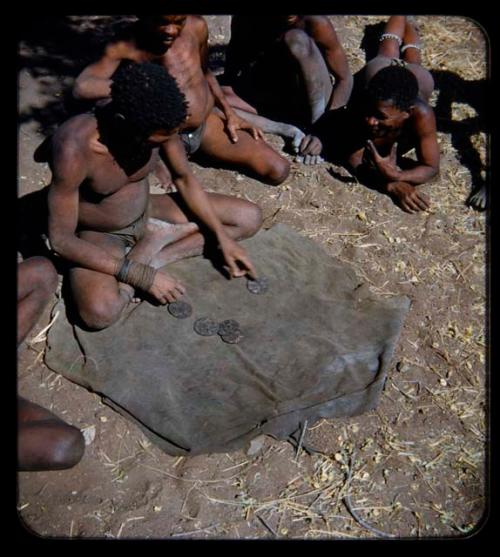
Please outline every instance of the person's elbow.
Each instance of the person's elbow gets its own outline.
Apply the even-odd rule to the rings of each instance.
[[[55,231],[49,230],[48,239],[51,250],[57,255],[64,258],[69,258],[70,252],[71,243],[71,239],[65,234],[59,231]]]
[[[81,100],[85,98],[85,88],[80,79],[77,79],[74,84],[71,92],[74,99]]]

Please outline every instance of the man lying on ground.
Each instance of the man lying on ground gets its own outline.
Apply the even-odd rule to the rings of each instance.
[[[428,102],[433,89],[433,80],[431,74],[421,66],[420,43],[415,27],[403,16],[391,16],[381,37],[378,55],[367,64],[355,77],[356,84],[347,110],[337,113],[334,118],[322,118],[318,121],[314,131],[323,142],[325,154],[329,159],[344,165],[364,183],[371,185],[390,195],[404,211],[411,213],[429,209],[428,197],[418,187],[438,175],[440,154],[437,139],[435,115]],[[416,152],[416,162],[400,156],[413,148]]]

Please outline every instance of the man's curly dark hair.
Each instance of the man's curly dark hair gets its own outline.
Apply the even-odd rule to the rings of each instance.
[[[368,98],[372,101],[391,101],[399,110],[406,111],[414,104],[417,98],[419,89],[417,79],[411,71],[404,67],[400,66],[387,66],[377,72],[367,85],[366,91]]]
[[[122,63],[112,77],[111,94],[113,112],[122,116],[125,124],[131,128],[136,134],[146,139],[152,133],[159,130],[171,131],[176,128],[187,119],[187,104],[185,96],[180,90],[176,81],[165,69],[159,65],[147,62],[143,63],[136,63],[127,61]]]

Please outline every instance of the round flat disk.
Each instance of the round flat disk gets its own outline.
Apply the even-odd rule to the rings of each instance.
[[[220,335],[222,340],[227,343],[232,344],[238,343],[243,337],[242,333],[238,330],[224,335]]]
[[[232,319],[222,321],[219,325],[218,332],[218,334],[222,336],[232,334],[240,331],[240,326],[238,322]]]
[[[174,317],[179,318],[187,318],[192,314],[193,310],[190,304],[186,302],[180,301],[176,301],[168,305],[168,310]]]
[[[205,317],[206,318],[201,318],[196,320],[193,327],[196,333],[202,336],[212,336],[218,334],[219,327],[219,323],[209,318]]]
[[[251,293],[256,294],[262,294],[268,291],[269,285],[269,281],[267,277],[261,277],[254,280],[247,280],[247,288]]]

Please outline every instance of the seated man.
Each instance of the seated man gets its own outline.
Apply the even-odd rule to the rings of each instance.
[[[232,278],[248,274],[255,278],[255,272],[244,248],[234,241],[254,235],[261,225],[261,211],[254,203],[228,196],[205,192],[190,170],[183,145],[177,131],[187,117],[187,102],[173,77],[158,64],[126,62],[112,76],[111,101],[95,108],[94,113],[81,114],[69,119],[35,153],[36,160],[49,162],[53,175],[48,194],[49,221],[48,234],[52,249],[60,256],[74,264],[70,271],[71,290],[80,316],[89,329],[102,329],[114,323],[134,295],[134,287],[163,304],[176,300],[185,292],[184,285],[158,268],[168,263],[201,253],[207,240],[216,241]],[[174,194],[149,195],[148,176],[158,163],[160,153],[167,164],[178,192]]]
[[[84,440],[80,430],[69,425],[46,409],[21,397],[18,397],[18,470],[25,471],[57,470],[69,468],[79,463],[84,451]],[[48,259],[40,257],[31,257],[18,265],[17,331],[17,341],[18,345],[24,340],[39,318],[51,295],[55,292],[57,285],[57,275],[55,269]]]
[[[410,213],[426,210],[429,206],[428,198],[416,188],[419,185],[429,181],[438,174],[440,157],[434,113],[428,102],[433,89],[432,75],[420,65],[420,48],[418,36],[414,27],[404,16],[393,16],[389,20],[381,37],[378,55],[367,64],[356,76],[356,83],[348,109],[339,114],[335,120],[323,118],[317,124],[315,131],[324,144],[326,157],[349,168],[360,180],[372,185],[389,194],[403,210]],[[397,158],[412,148],[416,150],[416,161]],[[336,130],[344,130],[341,135]]]
[[[351,93],[353,80],[344,50],[328,17],[307,15],[269,16],[248,16],[234,15],[231,24],[231,37],[227,51],[227,59],[222,88],[230,104],[247,120],[261,127],[263,131],[279,134],[291,139],[296,151],[301,155],[318,155],[318,145],[311,137],[305,138],[304,132],[326,112],[345,106]]]
[[[106,47],[103,57],[83,70],[76,80],[73,91],[75,97],[81,99],[98,99],[110,97],[111,77],[123,59],[141,62],[150,61],[163,66],[176,80],[188,103],[188,115],[180,128],[180,135],[188,156],[198,151],[210,160],[226,164],[240,171],[245,172],[268,184],[277,185],[284,181],[289,173],[289,163],[261,139],[262,132],[240,118],[229,105],[215,77],[208,68],[208,29],[205,20],[201,16],[169,15],[140,16],[138,20]],[[167,174],[161,178],[166,186],[170,182]]]

